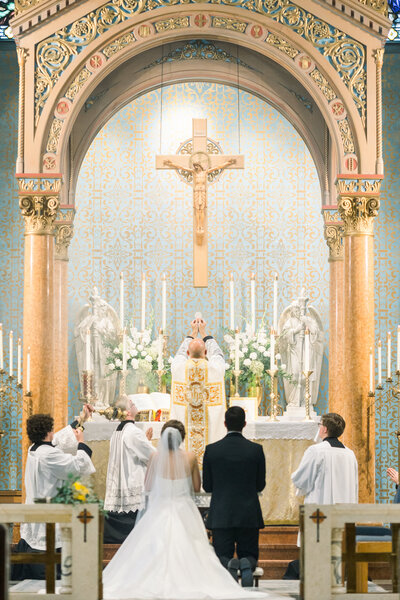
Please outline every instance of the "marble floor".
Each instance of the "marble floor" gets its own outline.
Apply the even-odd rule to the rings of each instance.
[[[259,590],[269,594],[269,600],[282,600],[287,599],[299,600],[299,581],[273,580],[262,580],[260,584]],[[10,586],[10,591],[15,592],[35,592],[43,594],[45,587],[44,581],[32,580],[26,580]],[[385,590],[379,586],[369,581],[368,588],[368,592],[384,592]]]

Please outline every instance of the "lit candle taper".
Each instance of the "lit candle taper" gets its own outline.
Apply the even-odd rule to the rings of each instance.
[[[378,386],[382,386],[382,344],[380,339],[378,342]]]
[[[310,369],[310,333],[308,329],[305,330],[304,347],[304,373],[308,373]]]
[[[166,329],[166,278],[165,273],[163,273],[162,278],[162,311],[161,328],[164,332]]]
[[[10,331],[9,336],[9,376],[12,377],[13,375],[13,331]]]
[[[387,334],[387,378],[391,380],[391,356],[392,352],[391,345],[391,334],[390,330]]]
[[[371,346],[370,350],[369,359],[369,390],[372,395],[374,392],[374,369],[373,350]]]
[[[120,275],[120,326],[122,330],[124,326],[124,279],[123,272],[121,272]]]
[[[123,331],[122,348],[122,371],[125,372],[126,372],[127,368],[127,357],[126,338],[126,331],[125,327]]]
[[[270,341],[270,370],[274,370],[276,369],[275,364],[275,331],[273,327],[271,328]]]
[[[26,393],[30,393],[30,373],[31,361],[30,348],[29,346],[27,350],[26,367]]]
[[[21,367],[22,359],[22,345],[21,338],[18,338],[17,347],[17,385],[21,384],[21,375],[22,371]]]
[[[253,335],[255,332],[256,309],[255,294],[255,276],[253,272],[251,275],[251,286],[250,290],[251,302],[251,328]]]
[[[162,371],[164,367],[163,358],[163,347],[164,343],[163,334],[163,329],[161,328],[159,329],[158,344],[158,365],[157,367],[159,371]]]
[[[4,361],[3,342],[3,328],[1,322],[0,325],[0,370],[4,370]]]
[[[91,344],[90,329],[87,329],[86,332],[85,348],[86,352],[86,371],[89,372],[91,371],[91,347],[90,349]]]
[[[145,273],[142,274],[141,289],[141,329],[142,333],[145,329],[146,313],[145,303],[146,305],[146,284]]]
[[[229,288],[230,310],[230,328],[232,331],[235,329],[234,320],[234,283],[233,274],[231,271],[230,275]]]
[[[236,328],[235,333],[235,371],[238,372],[239,370],[239,330],[240,329]]]
[[[278,275],[276,272],[274,276],[273,291],[273,327],[276,332],[278,328]]]

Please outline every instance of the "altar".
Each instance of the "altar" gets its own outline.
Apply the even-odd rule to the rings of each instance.
[[[266,486],[260,499],[265,524],[284,523],[298,523],[298,507],[302,499],[295,496],[295,490],[290,480],[291,473],[296,470],[305,451],[313,442],[318,429],[318,423],[314,421],[295,422],[281,421],[272,422],[266,417],[259,417],[256,421],[248,423],[243,431],[245,437],[262,445],[266,459]],[[104,419],[96,419],[85,424],[85,441],[93,451],[92,459],[97,471],[93,479],[94,489],[99,496],[104,499],[109,449],[109,440],[119,421],[108,421]],[[153,444],[157,445],[163,422],[138,422],[137,425],[146,431],[148,427],[153,427]]]

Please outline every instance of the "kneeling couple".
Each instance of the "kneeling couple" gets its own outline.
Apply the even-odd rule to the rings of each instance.
[[[201,517],[193,499],[193,493],[200,491],[201,481],[197,460],[194,455],[179,448],[185,436],[184,425],[178,421],[169,421],[164,425],[156,453],[151,457],[146,475],[145,485],[148,496],[147,506],[140,514],[135,526],[105,570],[103,576],[105,599],[166,600],[226,600],[260,598],[268,598],[267,594],[240,587],[236,581],[240,572],[243,586],[252,586],[252,572],[258,561],[258,535],[263,523],[258,494],[265,486],[265,460],[262,447],[245,439],[241,433],[245,423],[245,413],[240,407],[232,407],[225,413],[225,424],[229,433],[221,440],[206,447],[203,464],[203,488],[213,494],[206,525],[212,530],[214,550],[209,543]],[[234,558],[235,546],[238,558]]]

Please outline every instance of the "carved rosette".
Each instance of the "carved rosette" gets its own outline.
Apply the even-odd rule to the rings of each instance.
[[[68,248],[72,239],[73,235],[73,223],[64,224],[66,223],[57,223],[55,226],[55,260],[61,260],[68,261]]]
[[[53,234],[54,228],[54,224],[59,204],[59,195],[46,195],[25,195],[20,196],[19,203],[22,215],[25,221],[25,233],[30,234],[49,235]]]
[[[343,238],[344,228],[342,223],[325,223],[324,235],[327,245],[329,249],[329,261],[336,261],[343,260],[344,256],[344,251]]]

